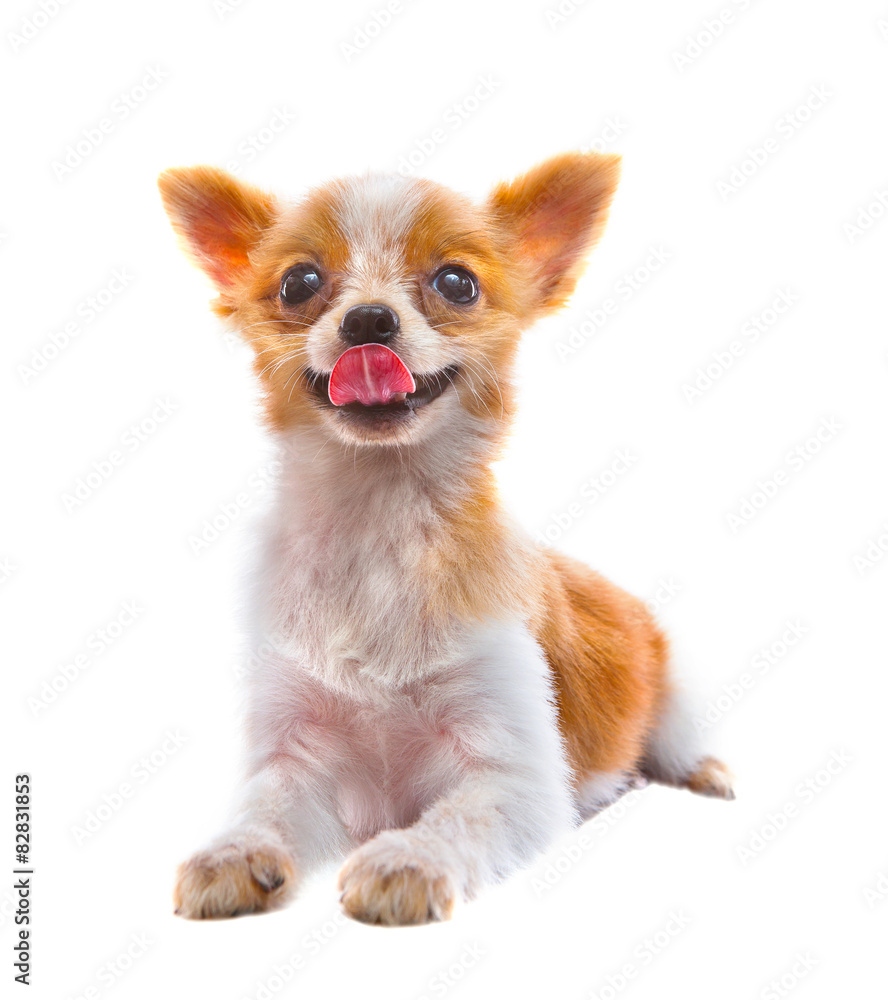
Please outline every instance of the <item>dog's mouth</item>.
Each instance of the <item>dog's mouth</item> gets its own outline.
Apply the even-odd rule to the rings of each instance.
[[[371,422],[384,422],[409,416],[438,398],[452,383],[459,370],[455,364],[430,373],[414,374],[408,371],[396,354],[381,345],[373,344],[351,349],[341,356],[330,374],[308,369],[302,374],[307,387],[316,402],[325,407]]]

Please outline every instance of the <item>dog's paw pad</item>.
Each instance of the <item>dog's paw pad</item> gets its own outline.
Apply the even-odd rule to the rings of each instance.
[[[174,892],[175,912],[179,915],[194,919],[229,917],[273,909],[282,904],[295,886],[296,870],[292,859],[280,848],[264,844],[250,844],[233,842],[198,853],[180,867]]]

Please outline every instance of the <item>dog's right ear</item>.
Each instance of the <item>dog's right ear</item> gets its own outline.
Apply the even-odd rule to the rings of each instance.
[[[585,153],[567,153],[549,159],[516,180],[500,184],[492,191],[489,206],[496,224],[503,227],[514,240],[517,253],[529,265],[534,287],[533,305],[535,309],[546,311],[562,306],[573,291],[582,270],[586,255],[601,235],[620,176],[620,157],[613,154]]]
[[[273,197],[217,168],[200,166],[188,168],[172,168],[163,172],[157,180],[162,200],[174,228],[183,238],[190,255],[211,278],[221,291],[231,287],[249,268],[249,252],[272,222],[277,212],[277,206]]]

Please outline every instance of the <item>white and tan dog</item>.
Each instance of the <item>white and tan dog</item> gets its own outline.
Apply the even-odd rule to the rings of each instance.
[[[359,921],[410,925],[449,917],[454,904],[526,863],[565,830],[646,778],[730,799],[730,778],[723,765],[702,755],[670,681],[666,642],[643,604],[568,557],[538,547],[501,511],[491,470],[515,406],[510,382],[520,331],[565,302],[605,221],[620,169],[614,156],[567,154],[544,163],[514,182],[500,184],[480,206],[431,182],[379,175],[335,181],[288,205],[213,168],[173,169],[159,179],[163,201],[175,227],[220,291],[215,307],[253,346],[270,426],[282,441],[283,468],[255,603],[258,656],[250,675],[249,778],[233,827],[181,867],[175,891],[177,912],[188,917],[220,917],[271,909],[292,896],[306,872],[333,859],[346,859],[339,878],[344,909]]]

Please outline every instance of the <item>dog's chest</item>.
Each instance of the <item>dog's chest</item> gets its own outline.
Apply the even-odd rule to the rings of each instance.
[[[429,571],[428,551],[441,527],[429,505],[419,497],[391,490],[383,499],[369,492],[358,503],[300,512],[287,524],[279,524],[270,549],[261,602],[269,617],[266,628],[288,654],[318,676],[338,686],[352,686],[353,677],[362,674],[393,683],[403,683],[447,661],[453,651],[458,627],[428,613],[438,583]]]
[[[487,689],[471,659],[456,663],[444,673],[398,687],[384,683],[364,673],[353,676],[348,691],[274,655],[265,657],[256,669],[251,686],[250,743],[257,770],[271,758],[310,766],[334,792],[337,811],[347,829],[360,840],[390,826],[410,825],[421,811],[477,763],[478,755],[489,745],[485,732],[491,724],[491,712],[479,710],[467,693]]]

